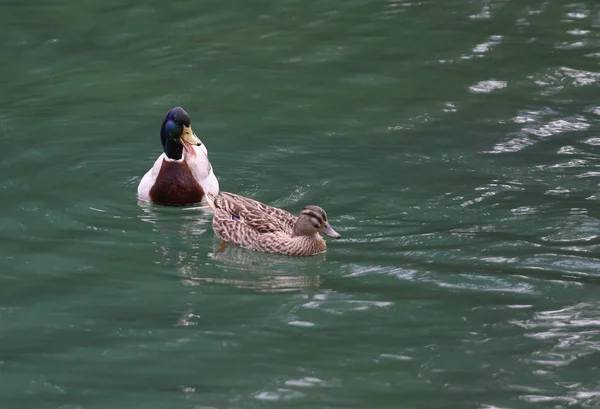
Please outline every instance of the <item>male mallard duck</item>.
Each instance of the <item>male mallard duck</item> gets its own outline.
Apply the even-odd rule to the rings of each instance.
[[[138,187],[138,196],[141,200],[150,201],[158,204],[179,206],[199,203],[204,199],[207,192],[219,193],[219,185],[208,158],[207,150],[192,130],[190,118],[186,112],[180,107],[175,107],[168,112],[161,127],[161,141],[164,153],[160,155],[152,167],[143,177]]]
[[[208,191],[207,196],[208,204],[214,209],[213,226],[214,231],[224,241],[255,250],[293,256],[308,256],[326,251],[327,245],[319,233],[323,233],[332,238],[338,238],[342,237],[328,224],[326,212],[318,206],[310,205],[304,207],[298,217],[284,210],[270,206],[252,199],[226,192],[221,192],[218,196]]]

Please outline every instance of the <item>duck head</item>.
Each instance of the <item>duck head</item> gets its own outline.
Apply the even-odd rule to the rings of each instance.
[[[304,235],[308,236],[313,235],[316,233],[322,233],[332,238],[339,238],[342,236],[338,233],[329,225],[326,213],[321,207],[314,205],[308,205],[303,208],[298,218],[294,227],[294,235],[299,236]]]
[[[197,156],[193,147],[202,145],[201,141],[192,130],[190,116],[180,107],[173,107],[167,114],[163,122],[161,129],[161,141],[165,155],[170,159],[175,160],[180,160],[183,156],[183,149],[185,149],[188,155],[193,158]]]

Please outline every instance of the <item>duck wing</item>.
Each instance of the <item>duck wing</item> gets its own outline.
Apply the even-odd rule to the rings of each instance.
[[[284,210],[270,206],[255,200],[227,192],[221,192],[221,195],[225,200],[232,216],[238,217],[244,224],[260,233],[269,233],[282,232],[288,234],[292,234],[297,217]]]
[[[212,223],[214,232],[225,241],[238,245],[252,248],[252,244],[258,241],[261,233],[241,221],[240,213],[244,210],[235,204],[237,203],[227,200],[224,196],[207,193],[207,199],[208,203],[214,210],[213,222]]]

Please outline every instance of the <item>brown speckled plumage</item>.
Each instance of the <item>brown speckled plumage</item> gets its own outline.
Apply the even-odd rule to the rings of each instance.
[[[329,228],[325,212],[318,206],[306,206],[302,211],[300,217],[295,216],[288,212],[245,197],[226,192],[222,192],[218,195],[207,193],[208,204],[214,209],[213,228],[216,234],[227,242],[254,250],[293,256],[308,256],[323,252],[327,247],[325,242],[319,234],[325,227]]]

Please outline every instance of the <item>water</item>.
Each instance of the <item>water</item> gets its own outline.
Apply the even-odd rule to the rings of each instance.
[[[599,365],[600,347],[598,163],[600,7],[595,1],[325,1],[141,3],[52,1],[3,3],[0,7],[0,31],[3,39],[0,87],[1,192],[0,339],[0,408],[7,408],[374,408],[594,408],[600,405]],[[232,248],[218,254],[208,212],[197,208],[180,209],[140,206],[135,197],[137,184],[160,152],[158,130],[167,109],[182,104],[206,146],[222,188],[298,212],[307,202],[323,206],[343,239],[330,242],[326,255],[294,260]]]

